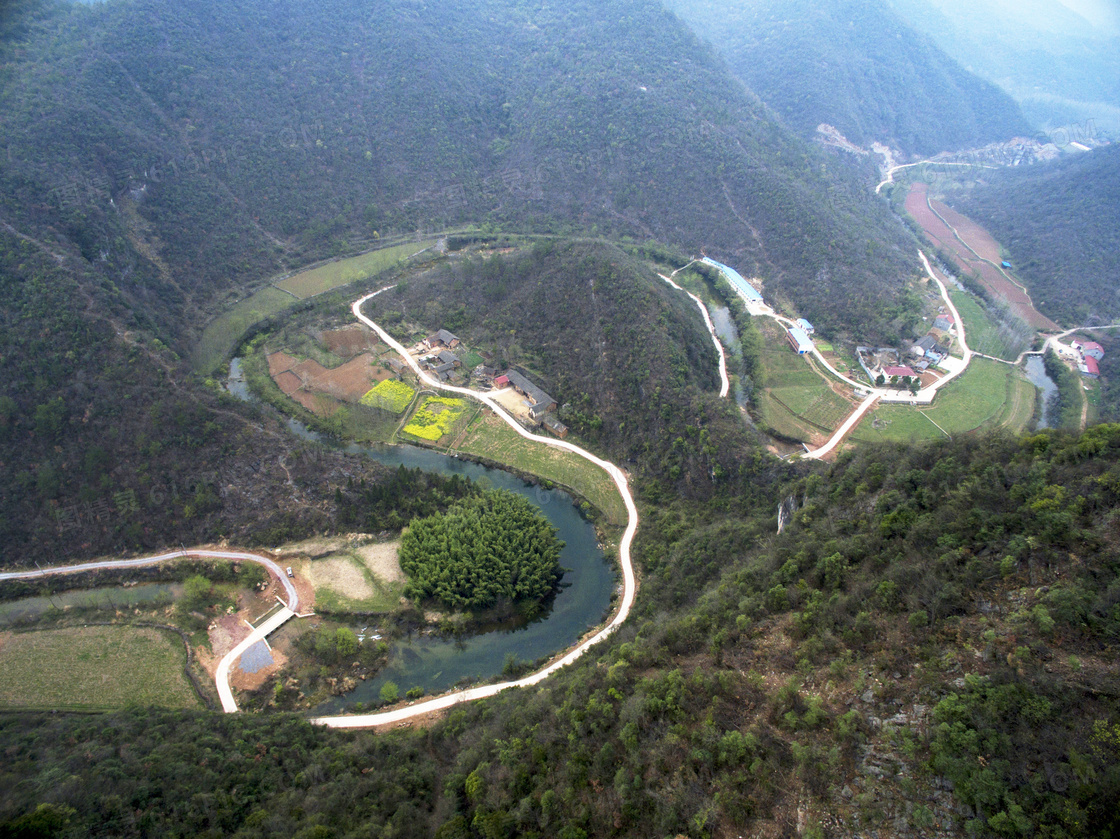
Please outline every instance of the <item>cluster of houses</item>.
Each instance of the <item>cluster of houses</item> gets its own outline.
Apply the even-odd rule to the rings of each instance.
[[[462,362],[452,350],[460,345],[460,339],[445,329],[439,331],[425,339],[422,343],[425,348],[432,353],[421,358],[421,363],[442,381],[447,382],[456,370],[462,366]]]
[[[1072,342],[1073,349],[1077,351],[1079,355],[1078,368],[1081,374],[1091,378],[1098,378],[1100,374],[1098,362],[1103,359],[1104,351],[1102,346],[1098,342],[1077,340]]]
[[[953,315],[944,312],[937,315],[929,333],[912,345],[909,350],[909,355],[915,359],[913,366],[918,372],[924,372],[928,367],[937,365],[950,354],[950,348],[939,342],[947,337],[955,325]]]
[[[533,427],[543,426],[557,436],[563,438],[568,434],[568,428],[554,416],[558,403],[546,392],[522,374],[512,369],[500,375],[497,369],[484,365],[480,365],[473,370],[474,378],[484,384],[490,384],[494,389],[512,388],[525,398],[527,406],[527,424]],[[425,339],[421,344],[430,353],[420,359],[423,365],[445,382],[449,380],[456,370],[462,367],[462,360],[452,351],[461,345],[460,339],[446,329],[441,329]]]

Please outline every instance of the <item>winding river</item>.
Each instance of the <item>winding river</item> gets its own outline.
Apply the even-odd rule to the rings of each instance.
[[[355,691],[317,707],[316,714],[341,714],[357,702],[376,703],[381,686],[391,679],[403,692],[417,686],[429,694],[441,693],[462,681],[475,682],[500,675],[509,656],[522,663],[548,657],[574,644],[587,630],[600,624],[608,611],[616,582],[614,570],[604,557],[592,525],[582,516],[567,493],[536,487],[507,472],[454,458],[423,448],[404,445],[383,446],[343,445],[289,418],[288,425],[299,437],[352,453],[358,453],[390,467],[403,466],[446,475],[458,475],[492,487],[518,492],[537,506],[557,529],[565,545],[559,562],[567,570],[549,611],[538,620],[512,630],[497,630],[457,640],[422,635],[394,643],[390,664],[375,678],[361,683]],[[232,362],[226,389],[239,398],[252,402],[255,398],[242,379],[239,358]],[[353,628],[374,630],[367,621]]]

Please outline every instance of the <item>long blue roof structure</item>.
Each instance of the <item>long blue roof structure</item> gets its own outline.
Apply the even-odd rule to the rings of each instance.
[[[701,261],[716,268],[722,272],[733,286],[749,299],[758,302],[764,302],[762,295],[738,272],[732,268],[707,257],[704,257]]]

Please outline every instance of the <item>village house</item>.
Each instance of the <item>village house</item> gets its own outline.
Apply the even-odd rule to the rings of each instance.
[[[787,330],[787,339],[794,350],[797,354],[802,355],[812,352],[813,348],[813,342],[807,333],[801,327],[792,327]]]
[[[951,315],[947,314],[939,314],[935,320],[932,328],[945,332],[949,332],[955,323]]]
[[[423,343],[427,349],[434,349],[438,347],[445,347],[450,349],[454,349],[460,345],[460,341],[458,337],[446,330],[441,328],[434,334],[425,339]]]
[[[511,369],[504,376],[517,392],[526,397],[530,404],[529,414],[531,418],[538,421],[547,413],[555,410],[557,403],[552,397],[523,375]],[[494,380],[496,386],[499,380]]]
[[[461,361],[456,355],[449,350],[444,349],[440,351],[436,356],[441,364],[451,364],[455,367],[461,366]]]
[[[1083,356],[1092,358],[1099,362],[1103,358],[1104,352],[1103,348],[1099,343],[1091,341],[1073,341],[1072,345],[1074,349],[1079,351]]]
[[[1078,366],[1079,372],[1084,375],[1090,378],[1099,378],[1099,366],[1096,359],[1093,356],[1085,355]]]
[[[883,368],[882,373],[888,381],[896,376],[900,380],[906,377],[915,378],[917,374],[910,366],[888,366]]]
[[[815,332],[815,327],[807,320],[803,318],[798,318],[796,321],[797,326],[803,330],[806,334],[812,336]]]
[[[911,348],[910,353],[919,359],[926,358],[935,363],[939,362],[943,357],[949,355],[949,350],[938,344],[933,336],[928,335],[915,343]]]
[[[558,437],[562,439],[566,437],[568,433],[568,428],[553,415],[547,413],[542,420],[542,424],[551,432]]]

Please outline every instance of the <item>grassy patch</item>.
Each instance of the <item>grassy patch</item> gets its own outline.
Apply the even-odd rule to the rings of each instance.
[[[973,431],[979,428],[1005,426],[1014,431],[1023,430],[1034,410],[1034,388],[1020,376],[1015,368],[987,359],[975,358],[966,372],[939,392],[932,407],[920,409],[898,404],[881,405],[862,422],[852,435],[854,439],[864,441],[892,440],[901,441],[929,439]]]
[[[991,319],[986,311],[973,295],[955,289],[950,291],[950,298],[964,322],[969,347],[975,352],[1007,360],[1013,361],[1026,346],[1027,342],[1018,337],[1007,334],[1006,328],[1002,329]]]
[[[773,324],[767,324],[763,329],[768,347],[761,353],[765,386],[757,397],[760,416],[763,423],[777,433],[790,438],[808,441],[826,431],[834,430],[852,410],[852,404],[830,388],[827,381],[808,359],[795,354],[786,344],[784,331]]]
[[[194,369],[201,373],[211,373],[228,358],[251,326],[292,306],[297,302],[291,295],[272,287],[268,287],[231,307],[207,326],[192,356],[191,363]]]
[[[459,449],[464,452],[507,465],[572,489],[603,513],[609,523],[616,525],[625,524],[627,517],[625,506],[612,479],[601,469],[578,455],[524,438],[493,414],[486,412],[478,417],[470,426]]]
[[[393,380],[386,380],[381,382],[362,397],[361,403],[368,406],[385,410],[398,415],[404,412],[411,403],[415,395],[415,391],[407,384]]]
[[[397,608],[405,587],[405,581],[386,581],[375,575],[360,557],[351,553],[339,553],[326,558],[306,563],[308,576],[312,579],[315,590],[315,606],[319,611],[335,613],[387,613]],[[361,585],[348,584],[347,571],[364,581]]]
[[[355,257],[336,261],[294,275],[276,284],[277,288],[291,293],[302,299],[314,296],[351,283],[367,279],[393,267],[403,260],[431,246],[431,242],[405,244],[372,252]]]
[[[428,397],[412,416],[409,422],[402,430],[405,434],[430,442],[437,442],[450,433],[456,422],[466,410],[466,403],[461,399],[442,397]]]
[[[200,704],[184,673],[185,652],[179,638],[156,629],[106,626],[11,634],[0,645],[0,706],[92,710],[114,709],[132,705],[160,705],[170,707],[196,707]]]

